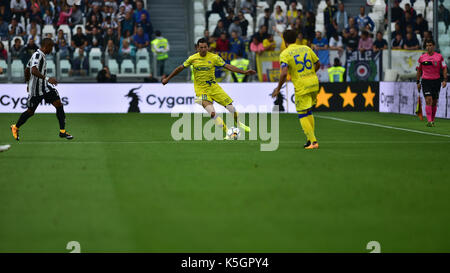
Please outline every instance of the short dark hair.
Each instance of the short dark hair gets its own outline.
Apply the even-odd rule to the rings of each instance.
[[[161,36],[162,35],[161,32],[162,31],[156,30],[155,33],[156,36]]]
[[[295,31],[293,30],[287,30],[283,32],[283,38],[285,42],[290,44],[294,44],[296,41],[297,36]]]
[[[336,57],[334,60],[334,66],[340,66],[341,65],[340,60],[340,59]]]
[[[43,47],[52,46],[54,42],[53,41],[51,38],[44,38],[42,41],[41,46]]]
[[[196,45],[199,46],[200,43],[206,43],[209,47],[209,43],[205,38],[201,38],[198,40]]]
[[[265,7],[264,12],[270,12],[270,8],[266,8]]]
[[[426,39],[424,42],[425,47],[427,43],[431,43],[431,44],[435,45],[435,43],[433,39]]]

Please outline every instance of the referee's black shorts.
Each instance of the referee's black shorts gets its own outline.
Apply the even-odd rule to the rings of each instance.
[[[430,80],[426,79],[422,79],[422,88],[424,96],[424,97],[429,96],[430,96],[434,99],[438,99],[441,87],[441,83],[440,79]]]
[[[37,107],[41,102],[44,99],[46,103],[52,104],[54,102],[60,99],[60,97],[58,91],[54,88],[52,86],[48,85],[47,88],[48,92],[41,96],[30,96],[28,97],[27,106],[29,108],[37,108]]]

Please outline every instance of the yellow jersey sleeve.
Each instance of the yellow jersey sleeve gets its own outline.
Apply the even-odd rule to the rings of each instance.
[[[287,51],[283,51],[280,55],[280,63],[281,67],[283,67],[288,66],[289,62],[289,54],[287,54]]]
[[[214,65],[218,67],[222,67],[226,64],[224,60],[218,55],[216,55],[214,59]]]
[[[189,57],[183,64],[184,67],[187,67],[191,65],[192,63],[193,55]]]
[[[314,64],[318,62],[319,60],[318,56],[316,55],[314,51],[310,48],[309,49],[309,55],[311,56],[311,60],[313,63]]]

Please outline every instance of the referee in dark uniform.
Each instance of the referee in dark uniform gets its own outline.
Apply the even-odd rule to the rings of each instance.
[[[41,47],[32,56],[25,69],[25,79],[28,85],[27,86],[28,95],[27,110],[22,113],[16,124],[11,125],[11,129],[14,139],[19,140],[19,129],[30,117],[34,115],[35,111],[40,103],[44,99],[46,103],[51,103],[56,109],[56,113],[60,128],[59,136],[62,138],[73,139],[73,138],[65,129],[65,113],[57,90],[53,86],[57,86],[57,82],[55,78],[50,78],[46,76],[46,55],[52,52],[53,46],[53,41],[49,37],[42,40]]]

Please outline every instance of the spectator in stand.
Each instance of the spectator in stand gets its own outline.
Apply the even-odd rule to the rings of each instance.
[[[86,76],[89,68],[88,58],[85,54],[84,49],[80,47],[78,53],[78,55],[73,59],[72,64],[72,70],[70,71],[70,75],[73,76],[73,75],[78,76]]]
[[[134,19],[135,23],[140,23],[141,19],[141,14],[146,14],[146,18],[149,20],[150,20],[150,16],[148,12],[148,11],[143,8],[143,4],[142,0],[138,0],[136,3],[136,11],[134,13]]]
[[[126,40],[127,40],[130,45],[132,45],[132,38],[131,33],[128,29],[123,36],[121,36],[119,43],[119,50],[123,45],[123,41]],[[116,46],[117,48],[117,45]]]
[[[90,49],[95,47],[99,48],[103,51],[105,47],[104,48],[104,43],[102,35],[96,27],[94,27],[91,34],[88,34],[87,37],[88,42],[87,51],[90,51]]]
[[[418,50],[420,49],[420,45],[418,40],[417,39],[415,34],[413,33],[408,33],[406,34],[406,38],[404,41],[403,45],[403,49],[408,50]]]
[[[208,41],[209,43],[209,52],[214,52],[212,53],[216,52],[216,38],[212,36],[211,35]]]
[[[8,40],[9,35],[8,24],[1,15],[0,18],[0,40]]]
[[[329,49],[332,50],[338,50],[340,56],[343,52],[344,50],[343,44],[343,40],[341,36],[339,36],[337,32],[330,38],[329,45]]]
[[[7,60],[8,58],[8,54],[5,48],[4,49],[4,45],[1,41],[0,44],[0,59]]]
[[[150,43],[150,39],[147,33],[144,33],[144,31],[142,27],[141,27],[137,29],[137,32],[133,37],[134,46],[139,50],[140,49],[149,47]]]
[[[85,34],[82,33],[82,28],[77,26],[76,33],[72,38],[71,43],[72,43],[71,45],[73,49],[79,48],[83,48],[84,49],[88,44],[87,38]]]
[[[112,40],[108,40],[106,49],[105,54],[106,56],[107,54],[109,58],[112,59],[118,60],[119,58],[118,51],[116,46]]]
[[[262,43],[265,51],[275,51],[276,47],[276,43],[272,34],[268,34],[268,37],[262,41],[264,42]]]
[[[106,47],[108,40],[112,40],[114,42],[115,46],[118,46],[119,41],[117,36],[114,32],[112,28],[108,28],[103,38],[103,48],[107,48]],[[130,43],[131,45],[131,40]]]
[[[222,21],[223,20],[225,19],[225,11],[224,13],[225,5],[225,1],[221,0],[215,0],[212,4],[211,10],[210,11],[206,11],[205,17],[206,21],[206,28],[208,28],[209,24],[209,18],[212,13],[218,13]]]
[[[309,40],[311,40],[314,38],[315,34],[315,16],[313,12],[309,11],[307,11],[305,19],[306,21],[304,25],[305,27],[305,38]]]
[[[118,26],[116,22],[112,20],[110,16],[107,16],[103,22],[101,26],[101,28],[104,32],[108,29],[110,28],[114,30],[112,31],[115,33],[117,33]]]
[[[54,20],[52,12],[50,9],[45,9],[45,13],[43,17],[43,24],[45,25],[49,25],[54,23]]]
[[[322,37],[322,33],[319,31],[316,32],[316,36],[313,40],[312,43],[313,47],[312,48],[316,53],[319,58],[321,65],[328,65],[329,63],[329,51],[328,40],[326,37]]]
[[[23,50],[24,55],[23,53],[22,55],[23,57],[22,62],[23,64],[27,64],[28,61],[31,57],[36,51],[39,47],[35,44],[33,39],[30,39],[28,42],[28,43]]]
[[[294,25],[292,27],[293,31],[294,29],[298,35],[298,33],[303,33],[305,31],[304,28],[303,23],[302,25],[302,21],[298,16],[294,21]]]
[[[335,6],[331,4],[331,0],[326,0],[326,4],[327,6],[324,10],[323,12],[324,16],[324,22],[326,33],[327,38],[329,39],[337,30],[333,24],[333,20],[334,16],[337,11],[336,7]]]
[[[115,15],[116,17],[115,11],[114,13],[114,8],[111,6],[105,6],[106,11],[105,13],[105,17],[111,17],[111,20],[117,23],[116,19]]]
[[[449,24],[450,26],[450,13],[448,9],[443,6],[445,5],[440,4],[438,10],[438,21],[443,21],[446,27],[446,32],[448,29]]]
[[[361,32],[365,30],[369,32],[372,32],[375,26],[374,22],[373,21],[369,16],[365,14],[365,8],[366,7],[362,6],[360,8],[360,13],[359,15],[355,17],[355,21],[358,28]]]
[[[344,39],[344,44],[346,45],[346,49],[349,51],[354,51],[358,49],[359,41],[360,38],[359,38],[357,29],[353,27],[353,28],[350,29],[350,34],[349,32],[348,38]]]
[[[42,24],[43,20],[42,19],[42,14],[39,5],[36,2],[32,3],[31,4],[31,8],[30,6],[31,12],[27,14],[27,16],[30,21],[33,20],[34,20],[40,24]]]
[[[433,36],[431,31],[427,30],[428,31],[424,31],[424,36],[422,40],[423,42],[422,41],[423,45],[422,48],[425,49],[426,49],[425,41],[429,40],[433,40]]]
[[[295,23],[295,19],[299,17],[297,16],[300,15],[297,10],[297,2],[295,1],[290,3],[289,8],[286,14],[287,18],[287,23],[289,24],[293,24]]]
[[[104,66],[103,69],[98,72],[97,77],[97,82],[100,83],[115,83],[116,81],[116,76],[115,74],[111,74],[109,69],[108,66]]]
[[[21,23],[18,23],[18,21],[16,17],[13,17],[8,27],[10,36],[20,36],[23,38],[26,34],[25,29]]]
[[[395,29],[392,33],[391,31],[391,39],[395,39],[396,35],[399,34],[403,37],[404,35],[404,33],[401,28],[400,23],[395,23]]]
[[[127,39],[124,39],[123,42],[122,46],[119,50],[119,56],[121,60],[126,59],[134,59],[135,56],[135,52],[134,48],[130,45]]]
[[[388,47],[387,41],[383,38],[383,35],[381,31],[378,31],[376,35],[376,39],[373,44],[373,48],[372,48],[374,52],[378,52],[376,51],[387,49]]]
[[[229,51],[236,54],[237,55],[241,54],[241,56],[244,56],[245,54],[245,43],[243,39],[239,36],[238,32],[234,31],[231,32],[230,46]]]
[[[136,23],[135,29],[135,33],[137,33],[137,29],[140,27],[143,28],[144,32],[144,33],[148,34],[149,38],[151,38],[153,34],[153,28],[152,24],[145,13],[142,13],[141,15],[141,19],[139,23]]]
[[[119,25],[121,24],[121,23],[125,18],[126,13],[125,12],[125,7],[124,5],[120,5],[118,12],[116,14],[116,19]]]
[[[121,22],[120,31],[121,36],[123,36],[128,29],[132,34],[134,32],[135,24],[134,20],[132,15],[133,15],[132,11],[126,13],[125,19]]]
[[[23,58],[23,51],[24,47],[22,45],[22,41],[18,38],[17,37],[14,41],[14,45],[10,48],[10,53],[11,59],[18,59],[22,60]]]
[[[262,25],[257,33],[254,34],[251,40],[253,41],[253,37],[257,37],[258,41],[262,43],[262,41],[268,37],[267,29],[265,25]]]
[[[96,16],[92,14],[85,27],[85,29],[86,33],[88,34],[92,33],[92,31],[94,27],[98,29],[99,30],[101,30],[101,23],[99,22],[98,21]]]
[[[399,0],[395,0],[394,3],[393,7],[391,9],[391,21],[394,22],[400,23],[403,21],[404,15],[404,11],[399,5]],[[388,15],[387,8],[388,8],[386,4],[385,21],[386,24],[387,22],[387,13]]]
[[[72,14],[73,9],[71,7],[69,10],[69,7],[64,5],[63,8],[63,12],[62,10],[59,14],[59,19],[57,23],[57,26],[59,26],[63,24],[68,24],[68,21],[70,17]]]
[[[70,48],[67,44],[66,40],[63,39],[58,47],[59,57],[60,55],[60,60],[65,59],[70,60],[70,56],[71,54]]]
[[[224,24],[222,20],[219,20],[217,23],[217,25],[213,33],[213,37],[218,38],[220,37],[221,33],[226,32],[227,32],[227,29],[225,29]]]
[[[416,27],[415,31],[416,33],[421,35],[422,39],[424,36],[424,32],[428,30],[428,22],[424,19],[422,14],[418,14],[416,20]]]
[[[72,13],[69,20],[69,25],[72,29],[75,25],[83,24],[83,15],[81,10],[78,5],[73,5],[72,9]]]
[[[242,30],[239,24],[240,22],[239,18],[235,16],[233,24],[230,25],[228,29],[228,33],[237,32],[237,33],[239,37],[242,36]]]
[[[27,9],[27,5],[25,0],[11,0],[10,5],[10,9],[13,16],[14,17],[19,21],[22,16],[26,17]]]
[[[30,32],[30,36],[29,34],[27,38],[27,44],[30,39],[33,39],[35,44],[39,47],[40,45],[40,35],[37,34],[37,28],[31,28]]]
[[[229,51],[230,46],[230,42],[227,38],[227,34],[224,32],[222,32],[219,38],[216,42],[216,51],[221,52],[225,51]]]
[[[234,12],[233,10],[229,10],[227,15],[224,20],[224,26],[226,30],[229,30],[228,29],[233,22],[234,18]],[[227,38],[229,35],[229,34],[227,31]]]
[[[369,34],[367,30],[363,30],[359,42],[358,46],[358,50],[363,53],[368,50],[372,50],[373,48],[373,41],[371,37],[369,37]]]
[[[239,24],[241,28],[242,32],[242,37],[247,37],[249,23],[242,12],[239,12],[238,15],[239,20]]]
[[[133,11],[133,6],[130,2],[130,0],[125,0],[120,4],[119,9],[123,6],[125,10],[124,9],[125,14],[131,11]]]
[[[296,44],[301,45],[308,45],[308,40],[304,38],[303,32],[299,32],[297,35],[297,37]],[[284,40],[283,41],[284,43]]]
[[[275,20],[273,16],[271,16],[270,9],[268,8],[267,7],[264,11],[264,16],[260,18],[257,24],[257,28],[260,29],[261,26],[264,25],[267,27],[269,35],[274,33],[274,29],[276,25],[276,24]]]
[[[253,18],[256,14],[255,15],[256,8],[256,4],[254,0],[241,0],[241,3],[240,10],[244,13],[252,14],[251,15]]]
[[[277,5],[274,12],[273,17],[274,18],[276,27],[282,32],[285,28],[287,23],[287,19],[282,8],[278,5]]]
[[[402,29],[404,29],[408,26],[412,26],[414,30],[416,28],[415,19],[414,21],[410,14],[411,13],[406,13],[405,16],[404,21],[402,25]]]
[[[88,13],[87,18],[91,18],[93,14],[94,15],[97,17],[97,21],[100,25],[103,21],[104,16],[100,10],[100,6],[94,4],[90,12]]]
[[[58,46],[59,46],[62,40],[65,40],[67,43],[67,38],[68,38],[65,33],[64,33],[62,29],[59,29],[57,33],[56,42],[55,42],[57,47]]]
[[[37,33],[40,34],[41,32],[41,27],[37,22],[36,20],[32,20],[28,26],[26,27],[27,31],[27,35],[31,35],[31,30],[32,28],[36,28]]]
[[[348,15],[344,8],[344,5],[341,1],[338,6],[338,9],[333,18],[333,23],[335,28],[340,35],[348,26]]]
[[[391,48],[394,49],[402,49],[403,45],[403,39],[401,34],[399,33],[397,33],[395,37],[396,38],[392,40]]]
[[[207,40],[208,42],[211,36],[209,30],[205,29],[204,31],[203,38]]]
[[[406,14],[409,14],[411,17],[413,21],[414,19],[414,22],[417,16],[417,14],[415,10],[411,7],[410,3],[406,3],[405,6],[405,8],[404,15],[406,19]]]
[[[264,52],[264,48],[263,43],[257,38],[259,37],[253,36],[252,41],[250,44],[250,51],[255,53],[259,55],[263,52]]]

